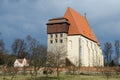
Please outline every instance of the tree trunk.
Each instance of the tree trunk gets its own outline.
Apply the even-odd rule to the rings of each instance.
[[[57,67],[57,76],[58,80],[60,80],[59,77],[59,67]]]

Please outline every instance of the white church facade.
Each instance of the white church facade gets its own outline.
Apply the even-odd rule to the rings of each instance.
[[[81,66],[90,67],[99,66],[103,66],[103,56],[102,51],[100,47],[100,44],[95,35],[91,29],[85,17],[81,15],[77,12],[71,8],[67,8],[66,12],[64,16],[64,17],[57,18],[51,19],[47,22],[47,26],[48,42],[48,51],[53,51],[54,53],[54,49],[61,46],[63,48],[67,55],[66,56],[67,61],[68,61],[72,64],[76,66]]]

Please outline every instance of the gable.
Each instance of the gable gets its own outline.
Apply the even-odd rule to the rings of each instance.
[[[28,59],[27,61],[24,57],[24,59],[16,59],[14,63],[14,67],[18,67],[29,66],[28,61]]]
[[[81,35],[95,42],[99,45],[100,45],[98,40],[97,39],[95,35],[91,29],[85,17],[81,16],[78,12],[74,11],[73,9],[69,7],[66,12],[64,16],[64,18],[69,19],[67,20],[71,23],[70,24],[68,32],[68,35]]]

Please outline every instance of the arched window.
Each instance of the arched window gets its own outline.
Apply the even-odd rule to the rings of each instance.
[[[69,46],[71,50],[72,48],[72,40],[69,40]]]

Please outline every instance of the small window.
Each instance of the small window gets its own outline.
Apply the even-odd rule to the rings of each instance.
[[[60,37],[63,37],[63,34],[60,34]]]
[[[56,40],[55,38],[56,44],[58,42],[57,38]]]
[[[52,39],[53,37],[52,33],[51,35],[50,35]]]
[[[60,43],[63,43],[63,41],[64,40],[60,39]]]
[[[57,39],[58,36],[57,33],[56,35],[55,33]]]
[[[51,45],[53,42],[53,40],[50,40]]]

